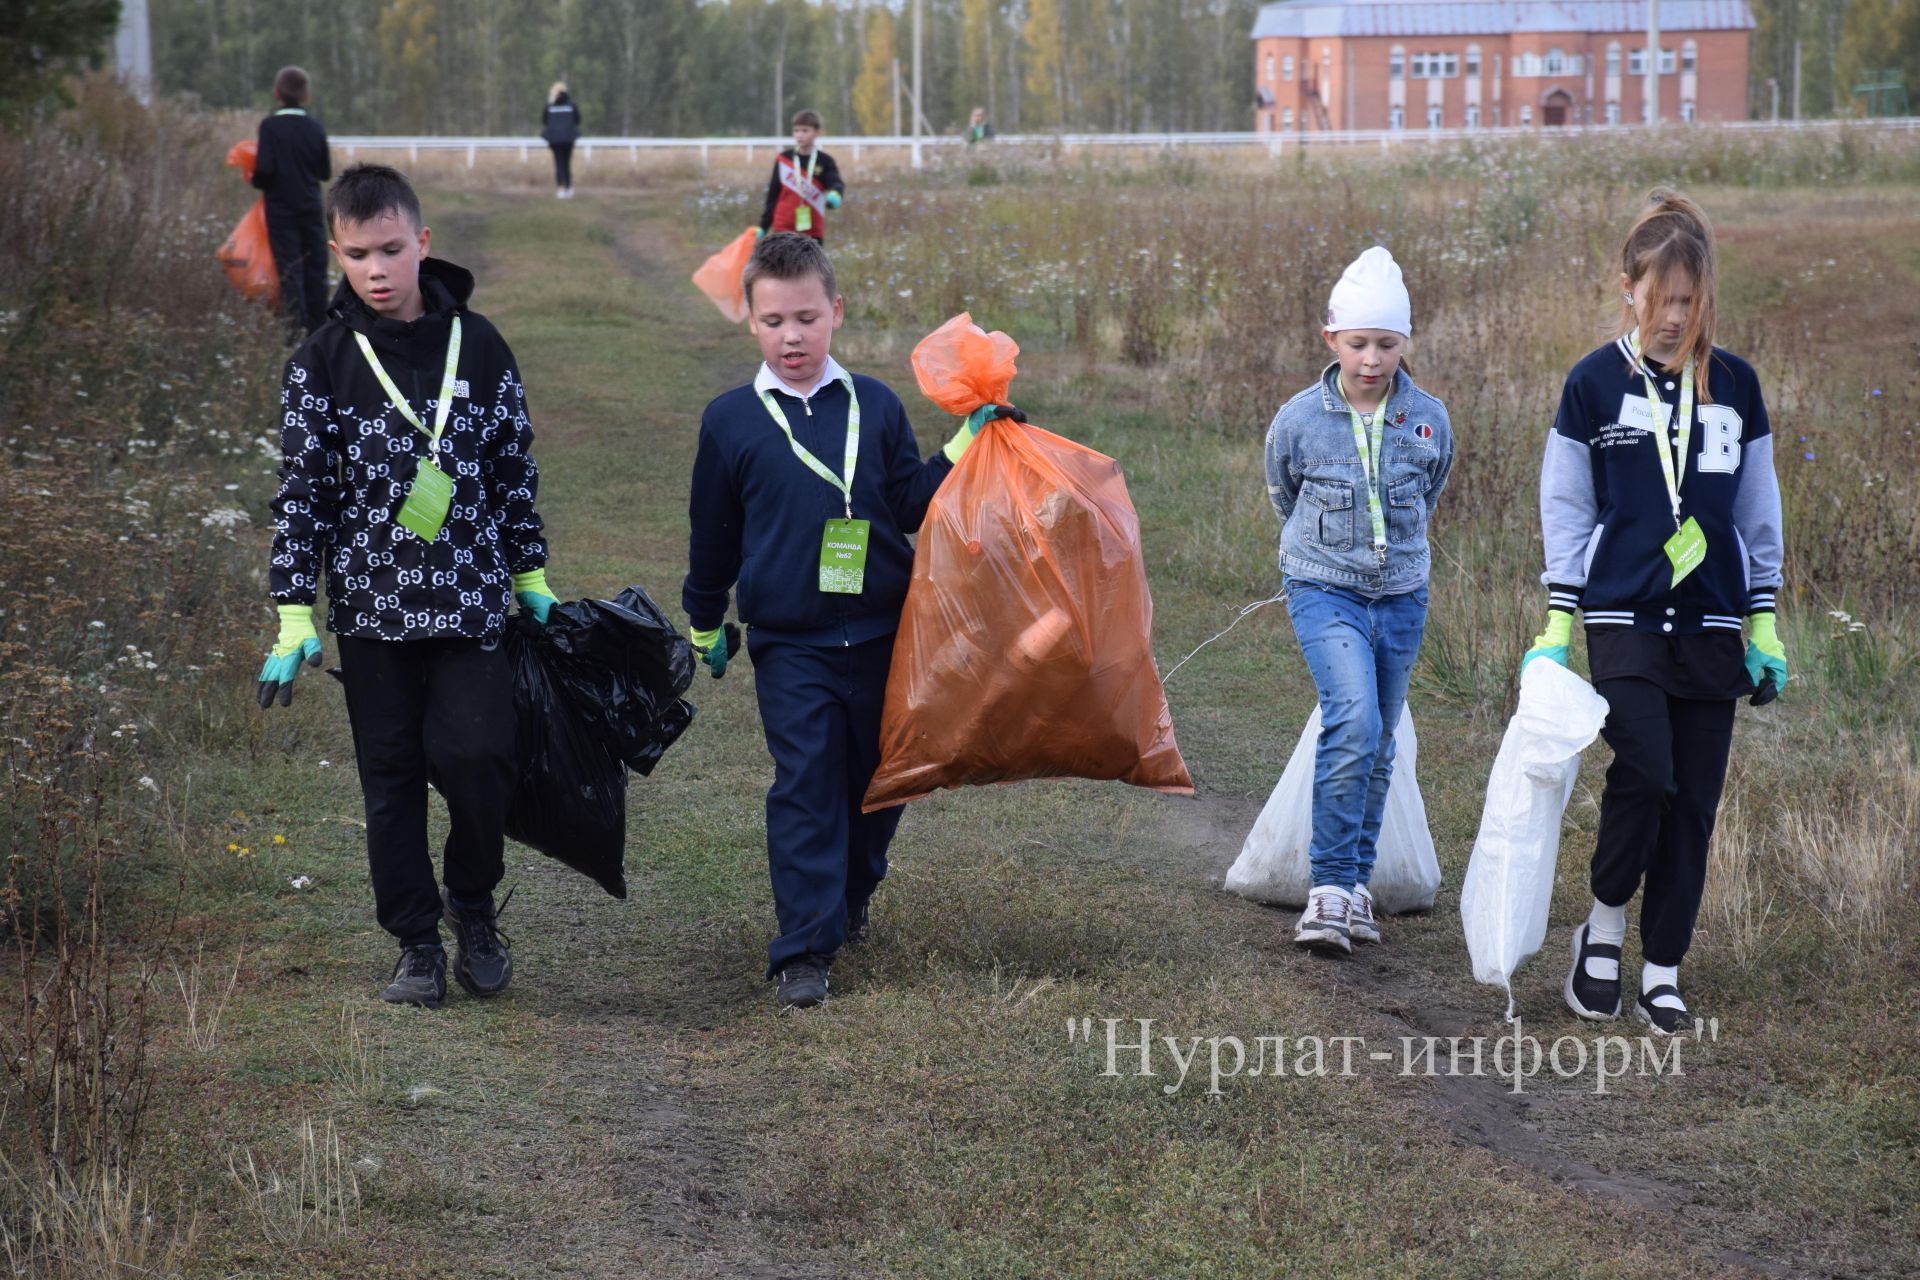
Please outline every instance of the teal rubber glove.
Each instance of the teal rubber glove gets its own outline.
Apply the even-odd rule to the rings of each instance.
[[[281,623],[279,635],[259,674],[258,699],[261,708],[270,708],[277,699],[280,706],[289,706],[295,677],[302,661],[316,668],[322,663],[322,646],[315,629],[312,605],[282,605],[277,608]]]
[[[1564,667],[1568,666],[1573,614],[1560,610],[1550,610],[1546,627],[1542,633],[1534,638],[1532,646],[1524,655],[1521,669],[1523,673],[1529,663],[1538,658],[1544,658]]]
[[[741,637],[738,626],[728,622],[724,627],[707,630],[690,628],[689,635],[697,657],[708,669],[713,678],[718,679],[724,675],[730,659],[739,651]]]
[[[843,205],[843,199],[841,193],[834,191],[829,191],[825,197],[824,203],[829,210],[837,210]]]
[[[535,621],[542,626],[546,624],[548,612],[558,601],[549,589],[543,567],[528,572],[512,574],[510,578],[514,596],[523,611],[532,615]]]
[[[1744,659],[1746,671],[1756,689],[1756,701],[1772,700],[1770,695],[1763,699],[1758,696],[1766,691],[1770,684],[1775,694],[1786,686],[1789,674],[1784,647],[1777,634],[1776,615],[1770,611],[1749,615],[1749,640]]]
[[[986,422],[1001,418],[1007,418],[1020,422],[1026,422],[1025,414],[1011,406],[989,403],[981,406],[966,418],[962,426],[943,448],[943,453],[950,462],[957,464],[971,445]]]
[[[757,242],[761,238],[765,235],[765,229],[756,225],[750,228]]]

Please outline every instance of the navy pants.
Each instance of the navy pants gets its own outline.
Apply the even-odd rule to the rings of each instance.
[[[282,210],[268,203],[266,215],[269,244],[274,257],[280,285],[280,305],[290,322],[308,335],[325,323],[328,300],[326,277],[328,257],[326,229],[320,207],[305,210]]]
[[[747,640],[763,727],[776,776],[766,800],[767,846],[779,935],[769,945],[768,978],[802,955],[831,960],[844,940],[849,912],[866,903],[887,871],[886,853],[903,811],[900,806],[869,815],[861,813],[861,801],[879,761],[879,728],[893,645],[893,635],[849,646],[802,644],[752,629]]]

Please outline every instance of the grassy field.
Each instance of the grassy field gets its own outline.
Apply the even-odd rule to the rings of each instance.
[[[1287,944],[1292,919],[1217,888],[1309,711],[1313,692],[1280,608],[1256,612],[1172,679],[1168,698],[1200,794],[1190,802],[1075,781],[942,795],[909,810],[867,946],[843,958],[827,1008],[780,1018],[758,974],[771,916],[760,811],[769,772],[746,663],[696,687],[697,725],[631,797],[626,903],[522,849],[508,850],[517,981],[505,998],[427,1013],[373,1001],[392,951],[373,923],[346,717],[331,681],[303,679],[288,713],[250,710],[251,636],[268,625],[251,569],[260,534],[210,529],[194,548],[197,640],[155,605],[123,625],[160,663],[218,643],[190,696],[153,691],[147,751],[97,841],[144,854],[107,879],[123,931],[143,903],[165,947],[152,953],[139,1137],[125,1162],[160,1216],[139,1265],[189,1277],[652,1276],[1903,1275],[1920,1245],[1914,884],[1920,797],[1911,613],[1919,260],[1910,243],[1920,191],[1895,164],[1826,188],[1804,173],[1697,189],[1723,229],[1729,344],[1755,355],[1781,432],[1811,457],[1788,476],[1793,688],[1774,708],[1741,711],[1728,809],[1687,986],[1718,1035],[1681,1046],[1681,1075],[1496,1077],[1503,998],[1469,980],[1457,896],[1519,654],[1536,619],[1530,474],[1562,366],[1584,346],[1632,187],[1543,188],[1526,216],[1467,194],[1475,175],[1364,165],[1307,183],[1205,174],[1169,190],[1087,172],[1032,201],[1014,172],[895,179],[835,229],[853,316],[835,353],[901,388],[929,452],[951,429],[912,389],[906,353],[930,322],[963,305],[1028,346],[1013,394],[1038,422],[1120,458],[1141,514],[1163,671],[1275,586],[1257,443],[1270,410],[1318,367],[1300,317],[1367,230],[1327,215],[1386,203],[1384,229],[1430,248],[1464,227],[1510,226],[1481,259],[1414,268],[1419,371],[1451,403],[1463,457],[1441,515],[1431,640],[1413,691],[1423,790],[1446,881],[1432,914],[1389,922],[1386,945],[1345,964],[1311,960]],[[671,606],[684,565],[684,502],[699,407],[752,372],[754,352],[685,282],[737,217],[724,195],[666,179],[563,204],[519,190],[426,190],[437,251],[478,271],[476,302],[516,347],[535,417],[556,589],[569,598],[639,582]],[[1528,1034],[1592,1039],[1558,1001],[1566,930],[1582,913],[1602,759],[1589,760],[1568,815],[1552,933],[1515,990]],[[260,453],[199,452],[196,475],[260,524],[271,488]],[[1210,1039],[1287,1036],[1288,1072],[1209,1083]],[[1107,1073],[1105,1018],[1174,1038],[1191,1075],[1157,1042],[1153,1078]],[[1404,1070],[1403,1037],[1487,1037],[1482,1075]],[[1124,237],[1162,217],[1192,280],[1126,274]],[[1310,1073],[1297,1038],[1366,1037],[1353,1072]],[[62,555],[7,520],[9,579],[33,582]],[[6,1195],[8,1239],[30,1239],[25,1206],[60,1200],[25,1176]],[[35,792],[9,776],[16,859]],[[12,421],[10,506],[31,498]],[[18,713],[29,653],[0,654]],[[15,957],[6,975],[23,992],[44,969]],[[1005,268],[1014,242],[1054,274]],[[1261,209],[1266,236],[1236,231],[1245,209]]]

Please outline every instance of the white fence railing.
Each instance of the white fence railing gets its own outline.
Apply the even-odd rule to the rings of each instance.
[[[1633,132],[1646,126],[1585,125],[1304,132],[1129,133],[1058,133],[999,135],[984,146],[991,148],[1085,149],[1263,148],[1274,157],[1300,148],[1372,146],[1387,150],[1400,146],[1431,145],[1473,139],[1534,136],[1548,138]],[[636,162],[642,152],[697,152],[703,168],[715,153],[743,152],[749,164],[757,153],[776,152],[791,140],[770,135],[755,137],[581,137],[575,151],[587,163],[598,153],[621,154]],[[464,152],[470,168],[481,152],[517,151],[521,161],[546,148],[541,139],[528,137],[382,136],[335,136],[331,143],[351,157],[361,152],[406,151],[415,162],[422,152]],[[1654,127],[1663,130],[1763,132],[1830,131],[1846,128],[1903,131],[1920,129],[1920,116],[1879,119],[1668,123]],[[855,162],[868,150],[912,150],[916,140],[909,136],[854,136],[828,139],[836,150],[849,150]],[[950,150],[965,148],[965,138],[949,134],[919,138],[920,147]]]

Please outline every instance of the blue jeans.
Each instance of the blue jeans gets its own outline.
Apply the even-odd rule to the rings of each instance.
[[[1423,634],[1428,602],[1427,588],[1371,600],[1350,591],[1291,576],[1283,583],[1295,633],[1318,690],[1323,721],[1315,757],[1310,856],[1312,883],[1351,889],[1370,880],[1394,756],[1394,733]]]

